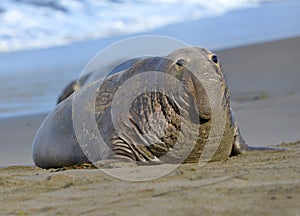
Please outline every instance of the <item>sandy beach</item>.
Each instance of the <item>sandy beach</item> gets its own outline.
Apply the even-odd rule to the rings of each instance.
[[[227,77],[232,95],[232,104],[238,118],[243,135],[249,144],[257,146],[275,146],[280,144],[290,150],[282,152],[254,152],[231,158],[225,161],[209,163],[202,167],[195,164],[182,165],[170,174],[161,178],[149,181],[139,182],[130,182],[116,179],[104,173],[100,170],[70,170],[55,172],[55,170],[44,170],[31,166],[18,166],[32,164],[31,155],[31,143],[35,132],[46,114],[3,119],[0,122],[1,144],[1,165],[6,167],[0,169],[1,207],[1,215],[42,215],[46,214],[105,215],[171,215],[284,215],[300,215],[300,143],[295,141],[300,140],[299,132],[300,100],[299,74],[300,62],[296,60],[300,53],[300,38],[287,39],[230,49],[217,52],[223,63],[223,68]],[[154,168],[162,171],[172,165],[162,165],[151,167],[123,166],[122,164],[114,167],[115,171],[126,172],[134,174],[152,172]]]
[[[31,146],[35,133],[48,113],[4,117],[0,117],[0,215],[158,215],[273,215],[300,216],[300,77],[300,50],[299,23],[291,18],[296,15],[299,2],[292,0],[266,3],[264,7],[232,12],[220,17],[169,26],[148,33],[174,37],[193,45],[204,46],[216,52],[220,59],[223,71],[227,79],[231,96],[231,104],[237,117],[241,132],[247,143],[254,146],[278,146],[286,148],[286,151],[273,152],[269,151],[248,153],[230,158],[224,161],[210,162],[203,166],[196,164],[185,164],[177,167],[169,164],[150,166],[138,166],[134,164],[119,163],[104,169],[76,169],[44,170],[34,166],[31,154]],[[44,93],[50,89],[52,98],[42,108],[38,106],[28,111],[43,110],[51,104],[55,105],[54,96],[68,81],[81,71],[83,67],[94,54],[109,44],[123,38],[123,36],[101,40],[87,41],[65,46],[48,49],[7,53],[0,53],[1,70],[6,71],[9,77],[2,87],[8,90],[0,92],[0,99],[18,104],[20,98],[26,102],[31,97],[25,97],[35,92],[45,100]],[[163,173],[173,167],[175,171],[154,180],[133,182],[118,179],[106,174],[108,172],[129,174],[131,176],[147,176],[154,172]],[[61,71],[59,83],[55,86],[50,86],[55,80],[53,74]],[[25,83],[30,83],[29,94],[20,87]],[[12,96],[18,92],[19,99],[6,98],[8,94]],[[39,100],[34,100],[31,104],[39,105]],[[43,80],[39,84],[32,77]],[[9,89],[19,90],[10,94]],[[14,73],[20,75],[16,79]]]
[[[233,157],[223,162],[214,162],[201,167],[194,164],[183,165],[170,174],[161,178],[149,181],[139,182],[131,182],[115,179],[98,170],[71,170],[56,172],[52,172],[33,167],[8,167],[0,170],[1,215],[8,215],[135,215],[231,215],[299,215],[300,209],[299,205],[300,197],[300,165],[300,143],[287,146],[292,149],[298,147],[298,151],[292,150],[282,153],[250,153],[244,156]],[[121,169],[133,173],[142,171],[146,173],[158,169],[165,170],[169,165],[161,165],[157,167],[146,166],[148,167],[112,168],[117,170]]]
[[[282,142],[293,142],[300,139],[299,133],[300,125],[299,117],[300,111],[300,90],[299,86],[300,76],[300,62],[296,59],[300,52],[299,50],[300,38],[290,38],[292,39],[280,40],[232,49],[225,50],[218,52],[223,63],[223,70],[227,78],[231,94],[232,106],[237,116],[242,132],[249,144],[254,145],[271,145],[278,144]]]

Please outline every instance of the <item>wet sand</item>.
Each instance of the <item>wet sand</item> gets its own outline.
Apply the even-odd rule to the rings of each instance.
[[[38,115],[32,115],[16,117],[4,119],[0,119],[0,149],[1,147],[0,156],[0,167],[6,166],[17,165],[32,165],[33,163],[31,156],[31,144],[33,140],[35,134],[37,130],[46,116],[46,114],[42,114]]]
[[[249,144],[259,146],[275,146],[280,144],[291,150],[280,152],[254,152],[231,158],[225,161],[209,163],[202,167],[195,164],[182,165],[170,174],[161,178],[149,181],[139,182],[130,182],[116,179],[107,175],[100,170],[70,170],[55,172],[40,169],[33,166],[19,166],[33,164],[31,157],[31,145],[34,135],[45,115],[36,115],[4,119],[0,119],[0,166],[7,166],[0,169],[0,207],[2,215],[36,215],[53,214],[98,215],[230,215],[300,215],[300,143],[295,141],[300,140],[300,108],[300,61],[296,59],[300,54],[300,37],[218,51],[229,84],[232,97],[232,105],[237,115],[242,133]],[[141,167],[129,166],[121,164],[114,168],[115,172],[127,172],[137,176],[141,170],[144,172],[163,171],[172,165],[165,165]],[[283,141],[290,144],[281,144]]]
[[[300,38],[287,39],[230,49],[217,52],[220,56],[224,72],[228,82],[231,95],[232,106],[237,116],[240,127],[245,138],[250,145],[274,145],[283,142],[292,142],[300,140],[300,133],[299,135],[300,126],[300,62],[297,57],[300,55]]]

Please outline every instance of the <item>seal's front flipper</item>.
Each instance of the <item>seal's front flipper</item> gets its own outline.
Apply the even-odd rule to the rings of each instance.
[[[268,147],[261,147],[251,146],[247,145],[245,141],[242,137],[238,127],[236,127],[236,128],[233,145],[232,147],[232,151],[230,156],[239,155],[237,154],[242,154],[249,151],[283,151],[288,150],[284,148]]]
[[[267,151],[281,151],[288,150],[284,148],[268,147],[259,147],[251,146],[247,145],[245,141],[241,135],[239,128],[237,125],[237,124],[234,113],[233,112],[231,108],[230,112],[231,111],[232,120],[234,125],[234,139],[231,154],[230,156],[239,155],[237,154],[242,154],[248,151],[262,151],[260,150]]]
[[[249,151],[283,151],[287,150],[286,148],[268,147],[261,147],[251,146],[247,145],[245,141],[242,137],[238,127],[236,127],[235,135],[234,138],[234,142],[232,147],[232,151],[230,156],[239,155],[237,154],[242,154]]]
[[[91,73],[89,73],[83,76],[78,79],[74,80],[65,87],[63,91],[58,98],[57,103],[58,104],[65,100],[67,98],[71,95],[76,91],[82,87],[88,80],[88,79],[91,75]]]
[[[57,104],[61,103],[63,101],[71,95],[77,90],[81,87],[80,81],[79,80],[75,80],[73,81],[67,85],[59,97],[58,96]]]
[[[245,141],[241,135],[238,127],[236,125],[235,127],[234,138],[231,154],[230,156],[232,156],[244,153],[245,152],[246,152],[249,147],[246,143]]]

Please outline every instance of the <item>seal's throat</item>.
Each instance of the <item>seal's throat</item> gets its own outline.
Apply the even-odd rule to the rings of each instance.
[[[191,95],[185,95],[188,101],[180,102],[172,100],[170,97],[158,92],[148,92],[140,95],[133,101],[129,110],[128,124],[122,124],[121,130],[111,133],[109,140],[111,149],[114,153],[114,158],[135,161],[144,161],[176,163],[183,162],[183,158],[193,151],[194,146],[198,141],[198,139],[202,140],[206,139],[207,134],[201,132],[200,125],[208,125],[210,119],[204,119],[200,117]],[[169,156],[162,161],[159,160],[171,151],[173,151],[171,156]],[[198,152],[202,150],[202,147],[197,146]],[[187,125],[185,130],[182,126],[183,124]],[[199,135],[204,137],[198,137]]]

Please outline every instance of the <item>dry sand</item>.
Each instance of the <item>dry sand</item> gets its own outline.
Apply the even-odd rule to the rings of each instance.
[[[33,167],[10,167],[0,169],[0,197],[1,215],[111,215],[245,215],[300,215],[300,143],[289,144],[289,148],[297,149],[279,153],[261,152],[253,152],[246,155],[229,158],[227,161],[209,163],[202,167],[192,164],[183,165],[170,174],[161,178],[149,181],[137,182],[132,182],[116,179],[105,174],[100,170],[71,170],[56,172],[52,172]],[[142,170],[146,173],[156,169],[163,170],[172,165],[158,165],[160,166],[130,167],[112,168],[134,174]]]
[[[81,215],[243,215],[300,215],[300,142],[285,144],[290,150],[283,152],[254,152],[219,162],[213,162],[201,167],[194,164],[183,165],[170,174],[155,180],[140,182],[131,182],[115,179],[105,174],[100,170],[71,170],[56,172],[41,169],[31,166],[11,166],[0,169],[0,215],[52,215],[56,214],[66,215],[70,214]],[[300,87],[299,83],[300,79],[300,38],[293,38],[284,40],[226,50],[219,52],[229,83],[233,101],[232,105],[238,117],[241,129],[247,142],[252,145],[276,145],[281,143],[300,140]],[[37,115],[0,120],[0,166],[32,164],[31,155],[31,145],[34,134],[45,115]],[[145,167],[127,166],[120,164],[121,168],[112,168],[116,172],[127,172],[137,176],[141,170],[146,173],[165,170],[172,165],[149,166]]]

